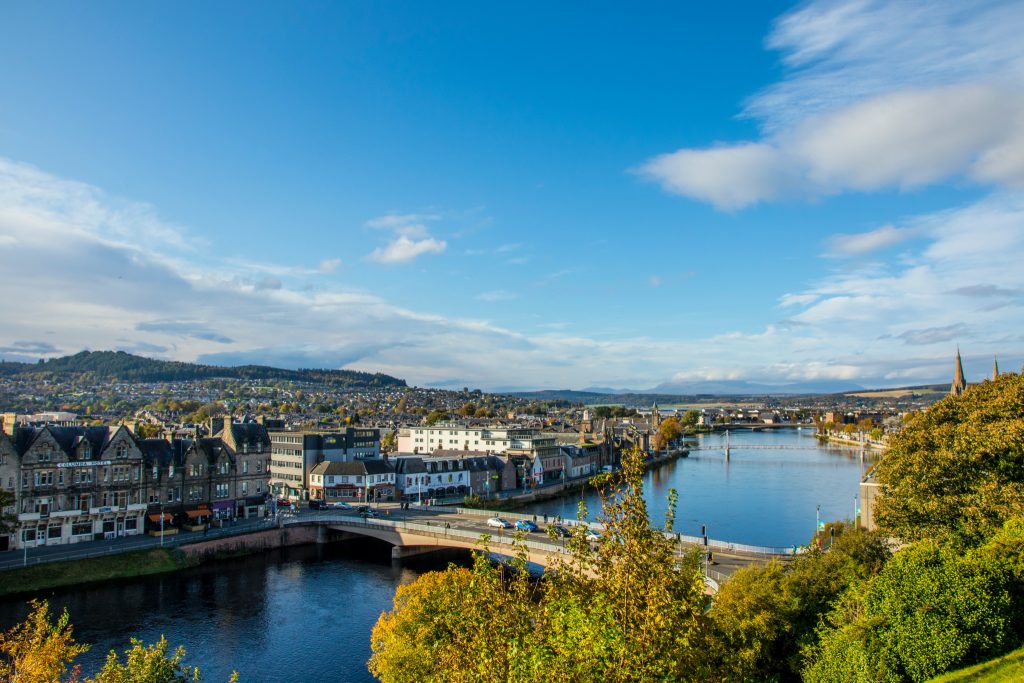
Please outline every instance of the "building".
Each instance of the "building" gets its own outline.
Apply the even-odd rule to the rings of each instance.
[[[273,492],[280,497],[297,500],[308,500],[310,487],[309,476],[316,465],[325,461],[340,462],[359,460],[374,460],[380,458],[380,430],[374,428],[348,427],[343,430],[323,431],[270,430],[269,435],[271,447],[271,470],[270,485]]]
[[[125,427],[75,427],[48,425],[40,427],[19,427],[5,422],[0,445],[0,477],[5,488],[15,493],[14,511],[17,525],[14,535],[0,538],[0,547],[7,549],[71,543],[99,538],[112,538],[143,533],[146,508],[143,455],[130,432]]]
[[[0,485],[15,494],[16,534],[0,537],[0,549],[74,543],[86,540],[134,535],[180,525],[198,526],[213,520],[262,515],[267,492],[269,441],[259,424],[223,424],[220,435],[195,439],[139,439],[126,426],[21,426],[5,421],[0,441]]]
[[[324,461],[315,466],[310,473],[309,498],[330,502],[336,501],[357,502],[393,501],[396,497],[395,468],[389,463],[382,460],[353,460],[351,461]]]
[[[959,396],[963,394],[967,386],[963,369],[959,348],[957,347],[955,359],[954,378],[950,390],[951,396]]]

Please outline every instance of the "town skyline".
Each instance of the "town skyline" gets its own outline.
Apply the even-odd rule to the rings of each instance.
[[[994,355],[1007,371],[1021,367],[1024,236],[1024,89],[1024,9],[1009,2],[964,9],[953,3],[813,3],[750,4],[741,11],[654,6],[625,12],[611,7],[490,9],[455,3],[443,6],[332,7],[6,6],[0,9],[0,58],[19,67],[0,74],[7,101],[0,112],[0,243],[7,275],[0,284],[0,358],[27,362],[105,348],[188,362],[352,369],[390,374],[416,385],[493,391],[606,388],[642,390],[697,382],[832,383],[877,388],[946,382],[957,343],[970,381],[987,375]]]

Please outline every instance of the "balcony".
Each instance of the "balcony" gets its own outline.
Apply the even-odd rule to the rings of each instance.
[[[134,504],[129,504],[126,509],[129,511],[136,511],[145,510],[149,507],[147,503],[138,503]]]
[[[40,521],[41,517],[40,513],[19,513],[18,516],[18,521],[24,522],[31,521]]]

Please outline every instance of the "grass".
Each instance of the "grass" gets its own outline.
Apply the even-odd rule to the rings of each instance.
[[[0,572],[0,597],[11,595],[31,593],[53,588],[177,571],[194,564],[179,551],[172,549],[153,549],[114,555],[42,564]]]
[[[1005,655],[992,660],[963,669],[947,673],[934,679],[930,683],[1010,683],[1024,680],[1024,646]]]

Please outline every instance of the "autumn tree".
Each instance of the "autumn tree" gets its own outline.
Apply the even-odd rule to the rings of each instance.
[[[525,552],[521,547],[510,567],[492,565],[486,553],[477,553],[472,570],[452,568],[446,572],[427,574],[397,592],[394,610],[381,616],[373,632],[370,670],[383,681],[482,681],[593,680],[616,681],[684,680],[691,676],[697,661],[700,620],[704,605],[703,582],[695,554],[680,556],[673,540],[661,530],[652,528],[642,494],[643,459],[638,450],[624,456],[622,474],[604,476],[601,520],[605,530],[595,548],[584,538],[584,527],[577,527],[568,543],[569,557],[550,566],[542,586],[528,578]],[[671,529],[673,519],[670,511],[665,529]]]
[[[30,601],[31,611],[26,620],[0,635],[0,680],[16,683],[55,683],[68,673],[71,661],[80,654],[88,650],[88,646],[79,644],[74,640],[66,609],[54,622],[47,601]],[[72,670],[69,680],[77,682],[79,675],[77,668]]]
[[[131,647],[124,652],[125,658],[123,663],[115,651],[110,652],[101,671],[86,683],[181,683],[201,680],[199,668],[183,664],[186,653],[184,647],[179,646],[170,655],[168,641],[162,636],[158,642],[147,646],[135,638],[131,638]],[[230,683],[235,683],[238,677],[236,672],[230,679]]]
[[[886,455],[876,468],[876,479],[882,486],[883,494],[877,504],[875,518],[880,528],[905,542],[928,538],[953,537],[970,544],[979,543],[999,529],[1005,521],[1024,512],[1024,377],[1008,372],[995,380],[972,386],[962,396],[945,398],[927,410],[912,416],[899,433],[891,437]]]

